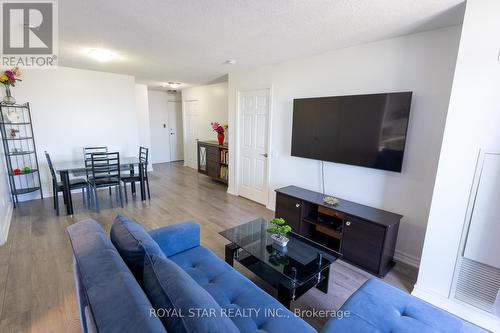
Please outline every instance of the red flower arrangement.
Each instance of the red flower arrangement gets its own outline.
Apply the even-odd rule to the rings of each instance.
[[[211,125],[213,130],[217,132],[219,134],[224,134],[225,132],[225,131],[224,127],[217,122],[212,122]]]
[[[225,137],[225,134],[224,136],[225,131],[224,127],[217,122],[212,122],[211,125],[213,130],[218,133],[218,137],[217,135],[219,145],[223,145]]]

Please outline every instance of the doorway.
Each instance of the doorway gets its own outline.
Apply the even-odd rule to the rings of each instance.
[[[154,164],[183,160],[184,156],[184,151],[182,141],[183,134],[182,123],[182,110],[179,96],[170,94],[163,91],[148,91],[149,114],[151,137],[151,162]]]
[[[183,137],[182,107],[180,101],[168,101],[168,120],[170,139],[169,141],[170,145],[170,161],[180,161],[184,159]]]
[[[270,89],[263,89],[258,90],[244,91],[238,93],[239,127],[239,178],[238,183],[239,191],[239,195],[262,204],[268,205],[268,145],[269,141],[268,137],[270,105]]]

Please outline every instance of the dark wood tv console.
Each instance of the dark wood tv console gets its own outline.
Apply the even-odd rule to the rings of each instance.
[[[319,193],[293,186],[277,189],[275,217],[283,217],[295,232],[343,254],[343,259],[378,276],[384,276],[394,265],[393,258],[401,215],[340,199],[338,204],[333,206],[323,203],[324,194]]]

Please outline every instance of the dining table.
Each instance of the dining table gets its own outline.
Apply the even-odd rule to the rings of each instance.
[[[53,162],[54,169],[60,176],[63,186],[63,194],[66,204],[67,214],[71,216],[73,215],[73,206],[70,187],[70,174],[77,175],[86,175],[86,166],[84,158],[79,159],[58,161]],[[144,168],[147,167],[138,157],[120,157],[120,170],[128,170],[131,176],[135,176],[135,167],[138,167],[140,183],[141,201],[146,202],[146,195],[144,173]],[[131,183],[132,193],[135,193],[135,183]]]

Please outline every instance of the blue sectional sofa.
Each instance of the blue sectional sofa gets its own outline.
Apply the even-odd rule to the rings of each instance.
[[[119,216],[114,220],[109,239],[98,223],[92,220],[83,221],[70,226],[68,230],[73,249],[75,279],[83,332],[118,333],[178,332],[221,333],[229,332],[260,333],[267,332],[300,333],[317,332],[314,328],[288,310],[272,297],[200,244],[200,226],[191,221],[146,232],[141,225],[124,216]],[[378,280],[370,280],[348,300],[341,310],[345,311],[343,319],[331,319],[321,331],[322,333],[351,332],[484,332],[479,329],[443,311],[402,292]]]

